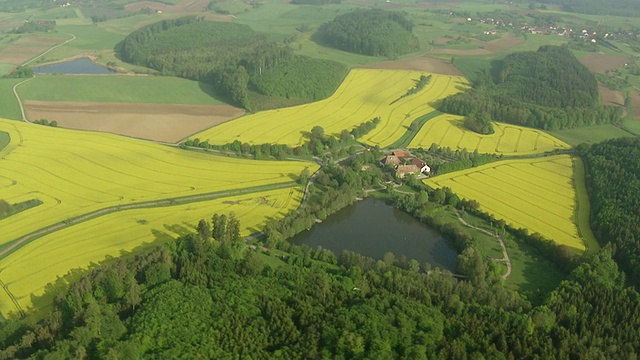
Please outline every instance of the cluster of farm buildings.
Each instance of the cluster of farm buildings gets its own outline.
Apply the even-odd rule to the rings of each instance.
[[[424,174],[428,174],[431,172],[431,168],[423,161],[414,156],[409,151],[394,151],[389,155],[385,156],[381,161],[384,165],[389,166],[394,168],[396,176],[399,178],[403,178],[408,174],[419,175]]]

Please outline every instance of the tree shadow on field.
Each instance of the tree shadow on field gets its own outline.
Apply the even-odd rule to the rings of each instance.
[[[184,236],[189,234],[193,232],[193,231],[186,227],[181,225],[175,224],[164,224],[163,227],[167,230],[179,235],[180,236]],[[152,230],[153,233],[154,231],[154,236],[156,236],[155,232],[158,232],[167,236],[171,236],[169,235],[156,230]]]
[[[198,82],[198,83],[200,90],[208,95],[212,98],[214,99],[222,102],[231,104],[232,103],[230,99],[223,92],[218,89],[212,84],[201,81]]]

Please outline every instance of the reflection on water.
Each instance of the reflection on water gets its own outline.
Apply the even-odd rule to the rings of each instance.
[[[434,267],[438,266],[443,269],[454,270],[457,256],[456,252],[448,246],[443,237],[436,231],[421,223],[409,215],[378,199],[367,198],[332,215],[320,224],[316,224],[311,230],[303,232],[292,239],[294,243],[315,248],[319,246],[331,250],[338,256],[342,250],[351,250],[380,260],[386,252],[393,252],[398,259],[404,256],[410,259],[414,259],[422,263],[428,262]]]

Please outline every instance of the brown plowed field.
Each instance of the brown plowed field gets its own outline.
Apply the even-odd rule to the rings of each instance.
[[[42,53],[56,44],[66,41],[63,39],[50,38],[37,36],[23,36],[23,37],[8,45],[0,51],[0,63],[11,64],[17,66],[33,58]]]
[[[458,69],[447,61],[444,60],[426,57],[417,57],[415,58],[411,58],[399,60],[381,62],[362,66],[362,68],[373,69],[386,69],[409,70],[423,71],[432,73],[457,76],[464,76]]]
[[[619,91],[612,90],[602,84],[599,83],[598,86],[602,104],[609,105],[624,106],[625,101],[625,97],[623,93]]]
[[[617,68],[629,62],[628,57],[608,55],[596,53],[590,53],[580,58],[579,57],[579,61],[589,68],[592,71],[600,73],[604,73],[608,70]]]
[[[640,95],[639,93],[635,91],[631,91],[630,94],[631,101],[633,112],[633,117],[636,119],[640,119]]]
[[[227,105],[198,105],[152,104],[104,103],[82,102],[69,102],[35,101],[27,100],[25,104],[30,121],[45,119],[52,121],[57,121],[60,127],[84,130],[100,131],[163,142],[174,143],[192,134],[238,117],[244,114],[244,110]]]

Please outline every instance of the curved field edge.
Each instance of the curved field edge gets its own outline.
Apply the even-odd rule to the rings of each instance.
[[[43,201],[43,205],[17,214],[9,219],[0,220],[0,243],[5,244],[33,232],[101,209],[173,198],[180,198],[218,192],[292,182],[306,167],[314,171],[318,164],[295,161],[262,161],[239,159],[187,151],[178,148],[106,134],[82,132],[0,120],[0,130],[10,133],[11,141],[0,153],[0,198],[14,203],[34,198]]]
[[[409,148],[428,148],[435,143],[442,147],[448,147],[454,150],[466,149],[471,152],[476,150],[481,153],[524,155],[530,155],[561,149],[570,149],[570,145],[541,130],[534,129],[510,124],[494,122],[495,134],[482,135],[466,129],[464,122],[464,117],[450,114],[442,114],[425,123],[409,143]]]
[[[586,247],[578,232],[576,221],[576,191],[574,183],[574,171],[573,158],[567,155],[558,155],[541,158],[531,159],[510,159],[435,177],[424,181],[428,185],[434,188],[449,187],[461,197],[478,201],[482,210],[493,214],[496,218],[505,220],[507,224],[528,229],[556,242],[571,247],[580,252],[584,251]]]
[[[573,162],[574,170],[574,184],[576,191],[576,223],[578,227],[579,234],[585,242],[586,249],[588,253],[595,253],[601,248],[591,228],[590,219],[590,200],[586,185],[586,168],[583,161],[580,157],[575,157]]]
[[[314,126],[322,126],[327,134],[337,135],[343,130],[349,130],[376,117],[380,117],[380,122],[376,128],[360,140],[370,145],[389,146],[403,136],[414,120],[433,111],[435,102],[450,95],[464,90],[469,85],[465,78],[434,74],[418,71],[369,69],[352,69],[335,93],[329,98],[308,104],[286,108],[266,111],[244,116],[191,136],[218,146],[236,141],[253,144],[272,143],[294,146],[302,145],[307,135]],[[414,87],[421,75],[432,75],[431,81],[422,89],[414,94],[395,101]]]
[[[4,149],[7,145],[8,146],[11,140],[9,133],[1,131],[0,132],[0,151]]]
[[[279,218],[298,207],[303,197],[303,188],[299,185],[284,188],[226,197],[208,201],[152,208],[127,210],[108,214],[44,236],[37,241],[29,244],[0,261],[0,279],[4,284],[4,291],[0,288],[0,311],[5,316],[14,311],[25,311],[34,305],[34,300],[38,303],[47,303],[36,299],[43,293],[46,286],[76,268],[85,268],[110,256],[118,256],[124,251],[129,251],[137,247],[169,241],[180,235],[195,231],[197,223],[200,219],[210,219],[214,213],[235,213],[241,224],[241,235],[246,236],[260,230],[268,219]],[[12,300],[13,297],[18,303],[17,307]]]

